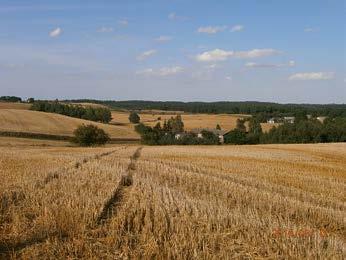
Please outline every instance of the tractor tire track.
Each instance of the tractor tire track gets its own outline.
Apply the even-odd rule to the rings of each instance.
[[[97,160],[101,159],[101,158],[112,154],[122,149],[126,149],[126,146],[111,151],[100,153],[102,154],[97,154],[93,156],[87,157],[77,162],[72,166],[65,166],[59,169],[54,171],[47,174],[43,181],[37,181],[36,186],[38,188],[43,188],[49,183],[59,178],[61,174],[69,170],[74,168],[79,169],[82,165],[87,163],[88,162],[93,160]]]
[[[106,223],[111,217],[115,215],[118,210],[123,204],[126,199],[129,192],[133,183],[133,173],[136,169],[136,162],[141,154],[142,147],[139,147],[131,157],[131,160],[126,170],[113,193],[113,194],[105,204],[102,210],[96,220],[96,225],[102,225]]]

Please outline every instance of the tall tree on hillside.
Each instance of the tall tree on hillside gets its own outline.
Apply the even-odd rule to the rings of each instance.
[[[174,117],[170,118],[167,122],[167,128],[171,130],[172,133],[179,133],[184,132],[184,124],[182,120],[181,115],[177,115],[174,119]]]
[[[134,124],[136,124],[140,122],[140,118],[138,114],[135,112],[131,112],[129,116],[129,121]]]
[[[251,118],[249,121],[249,133],[259,135],[257,134],[262,134],[262,128],[260,122],[260,121],[255,118]]]
[[[246,131],[245,120],[243,119],[238,118],[237,121],[236,125],[236,129],[238,129],[240,131],[245,133]]]

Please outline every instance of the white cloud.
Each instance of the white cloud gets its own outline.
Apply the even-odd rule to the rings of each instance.
[[[252,49],[254,50],[247,51],[243,51],[235,52],[235,57],[242,58],[256,58],[268,56],[276,55],[282,52],[279,51],[274,49]]]
[[[114,28],[112,27],[102,27],[98,29],[97,32],[102,33],[107,33],[115,31],[114,30]]]
[[[151,56],[152,56],[157,53],[157,51],[153,49],[151,50],[149,50],[142,53],[138,56],[137,55],[137,60],[143,60],[150,57]]]
[[[170,76],[178,74],[184,71],[185,70],[181,67],[179,66],[176,66],[172,67],[164,67],[157,69],[147,68],[149,69],[141,70],[136,72],[137,75],[152,76],[162,76],[162,77],[166,76]]]
[[[62,31],[63,30],[59,27],[53,30],[49,33],[49,36],[55,38],[53,37],[57,37],[61,35]]]
[[[199,27],[197,31],[197,32],[202,33],[213,34],[223,31],[228,27],[224,26],[207,26],[205,27]]]
[[[180,16],[179,16],[174,12],[173,12],[168,15],[168,19],[173,20],[177,20],[184,21],[188,20],[188,17]]]
[[[155,39],[155,41],[160,42],[167,42],[173,39],[172,38],[171,36],[159,36],[159,37]]]
[[[170,13],[168,16],[169,19],[172,20],[176,19],[177,15],[176,17],[176,13],[172,12],[174,13]]]
[[[326,80],[333,79],[335,74],[334,72],[308,72],[306,73],[298,73],[294,74],[289,77],[289,80]]]
[[[236,32],[243,31],[244,30],[244,26],[242,25],[235,25],[231,28],[231,32]]]
[[[226,60],[231,57],[244,58],[256,58],[274,55],[279,53],[281,52],[273,49],[255,49],[248,51],[227,51],[220,49],[215,49],[211,51],[207,51],[197,55],[196,58],[197,61],[206,62],[218,61],[222,61]]]
[[[122,19],[118,21],[118,24],[123,26],[127,26],[128,24],[128,20],[124,19]]]
[[[290,61],[286,64],[268,64],[252,62],[249,62],[245,64],[245,67],[252,68],[275,68],[290,67],[294,67],[295,65],[295,61]]]
[[[232,79],[232,77],[230,76],[226,76],[225,79],[231,81]]]
[[[206,68],[212,70],[216,68],[217,66],[218,68],[217,64],[213,64],[206,66]]]
[[[304,32],[310,33],[311,32],[318,32],[319,30],[319,28],[309,27],[308,27],[304,29]]]
[[[232,51],[227,51],[220,49],[215,49],[211,51],[204,52],[196,56],[196,60],[199,61],[205,62],[216,61],[223,61],[228,59],[229,57],[234,55],[234,52]]]

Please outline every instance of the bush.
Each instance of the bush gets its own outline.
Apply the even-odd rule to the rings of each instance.
[[[77,144],[81,146],[103,145],[109,141],[110,139],[109,135],[102,129],[97,127],[97,126],[91,124],[89,125],[82,125],[77,128],[74,132],[74,137],[72,141]]]
[[[129,121],[134,124],[138,124],[140,122],[140,118],[138,114],[135,112],[131,112],[129,116]]]

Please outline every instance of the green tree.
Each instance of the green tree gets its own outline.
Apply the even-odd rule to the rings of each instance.
[[[210,145],[215,144],[219,144],[219,137],[215,134],[212,132],[206,130],[202,130],[201,133],[203,138],[201,139],[202,143],[202,144],[206,144]]]
[[[246,144],[247,142],[247,137],[245,132],[240,130],[240,129],[237,128],[227,133],[224,138],[224,142],[227,144]]]
[[[102,129],[97,127],[97,126],[91,124],[89,125],[80,125],[74,132],[74,137],[72,141],[77,144],[81,146],[85,146],[102,145],[108,142],[110,139],[109,135]]]
[[[178,133],[184,132],[184,124],[182,120],[181,115],[177,115],[174,119],[174,117],[170,118],[167,122],[166,129],[169,129],[173,134]]]
[[[251,118],[249,121],[249,133],[253,134],[258,135],[262,134],[262,128],[260,122],[260,121],[255,118]]]
[[[131,112],[129,116],[129,121],[134,124],[138,124],[140,121],[140,116],[135,112]]]
[[[238,129],[240,131],[245,133],[246,131],[245,120],[243,119],[238,118],[236,124],[236,129]]]

